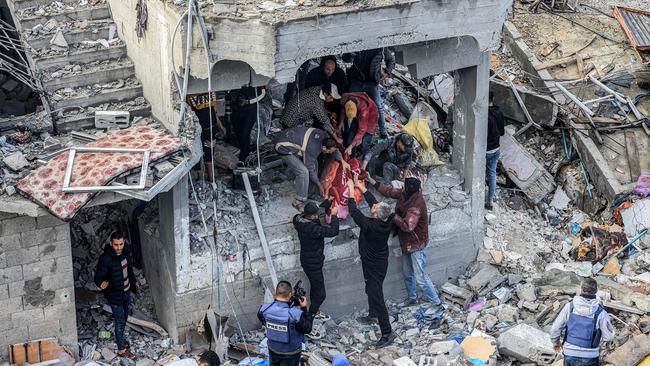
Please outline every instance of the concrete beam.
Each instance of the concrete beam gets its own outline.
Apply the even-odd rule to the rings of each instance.
[[[411,74],[414,78],[419,79],[424,77],[453,71],[459,69],[477,65],[480,60],[481,51],[476,40],[469,36],[462,36],[462,37],[443,39],[420,43],[401,46],[396,47],[396,55],[398,63],[407,66]]]

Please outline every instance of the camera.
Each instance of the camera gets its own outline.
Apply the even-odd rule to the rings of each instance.
[[[302,281],[303,280],[299,280],[294,286],[293,288],[291,300],[291,306],[299,306],[300,298],[305,297],[306,293],[305,289],[301,287]]]

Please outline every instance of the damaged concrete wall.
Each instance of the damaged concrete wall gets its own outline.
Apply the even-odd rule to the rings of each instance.
[[[47,337],[55,337],[59,339],[60,344],[77,347],[77,337],[73,273],[69,224],[50,215],[35,217],[4,213],[0,214],[0,358],[6,359],[9,345]]]
[[[178,127],[178,112],[175,108],[177,103],[172,102],[173,98],[172,83],[173,79],[172,68],[172,56],[178,66],[183,64],[180,44],[184,43],[179,30],[176,42],[176,52],[172,51],[171,44],[174,28],[180,15],[176,13],[171,4],[160,1],[146,1],[148,12],[147,28],[143,38],[139,39],[135,31],[137,18],[135,10],[138,0],[108,0],[113,18],[117,26],[120,39],[124,41],[127,46],[127,54],[134,63],[136,75],[143,86],[144,97],[150,102],[153,115],[162,122],[164,126],[174,133]]]
[[[163,198],[159,203],[160,233],[144,228],[142,232],[143,251],[152,255],[145,267],[160,320],[174,338],[183,342],[185,332],[202,318],[209,304],[224,314],[230,314],[234,311],[244,327],[249,329],[259,326],[255,315],[264,298],[264,291],[260,281],[268,282],[269,272],[246,199],[240,191],[225,191],[220,193],[217,246],[224,247],[234,243],[236,259],[226,262],[221,254],[212,261],[209,250],[197,251],[189,254],[189,268],[180,268],[165,256],[178,255],[183,248],[175,247],[173,254],[167,240],[156,235],[164,235],[163,210],[170,211]],[[438,285],[463,273],[476,256],[478,242],[472,239],[481,228],[473,227],[471,197],[464,191],[463,180],[458,172],[444,166],[435,168],[430,174],[424,188],[430,215],[430,242],[427,249],[429,272]],[[350,221],[341,224],[341,234],[326,244],[324,273],[327,287],[327,299],[323,307],[326,312],[335,316],[341,316],[367,306],[364,288],[358,253],[358,228]],[[295,281],[301,279],[308,285],[299,262],[300,245],[291,220],[296,211],[290,206],[292,183],[287,182],[279,186],[272,186],[272,198],[259,206],[260,213],[274,264],[279,278]],[[384,285],[386,296],[395,299],[405,296],[401,264],[401,253],[397,240],[393,240],[390,245],[389,271]],[[166,274],[172,268],[178,268],[176,275],[186,281],[182,286],[173,286],[171,277]],[[215,279],[220,277],[220,282],[211,286],[211,266],[214,262]],[[154,228],[158,224],[150,222],[140,227]]]

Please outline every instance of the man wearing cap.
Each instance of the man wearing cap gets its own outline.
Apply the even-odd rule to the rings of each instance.
[[[368,172],[373,178],[383,183],[388,184],[392,181],[398,179],[405,169],[413,165],[414,145],[414,138],[410,135],[406,133],[402,133],[393,136],[378,143],[371,149],[366,154],[363,159],[362,168]]]
[[[327,82],[320,86],[311,87],[297,93],[286,105],[280,121],[284,128],[288,128],[301,125],[308,127],[312,126],[323,129],[333,137],[335,136],[335,130],[325,104],[341,98],[336,85]]]
[[[322,269],[324,261],[324,238],[333,237],[337,236],[339,232],[339,221],[337,215],[337,206],[331,207],[331,225],[326,225],[322,224],[319,218],[319,207],[314,202],[310,201],[305,205],[303,214],[296,214],[293,219],[293,224],[298,233],[300,244],[300,259],[301,265],[310,283],[310,301],[309,314],[318,315],[319,310],[326,297],[324,278]],[[327,201],[320,206],[330,206]]]

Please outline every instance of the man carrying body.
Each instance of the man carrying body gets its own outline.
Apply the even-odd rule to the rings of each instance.
[[[343,161],[342,157],[336,146],[336,141],[329,137],[325,131],[313,128],[298,126],[281,131],[277,137],[273,141],[276,151],[281,155],[283,160],[295,175],[296,197],[292,203],[293,207],[300,211],[307,198],[310,181],[318,187],[320,195],[324,198],[325,192],[318,176],[317,160],[320,153],[329,154],[334,154],[335,159],[339,160],[345,169],[349,169],[349,164]]]
[[[104,253],[100,256],[94,276],[94,282],[103,292],[112,310],[114,320],[116,341],[118,350],[117,354],[123,357],[132,358],[135,356],[130,351],[128,342],[125,341],[124,336],[126,321],[129,315],[130,291],[136,292],[136,282],[132,266],[133,264],[130,253],[125,248],[125,237],[123,233],[119,231],[114,231],[110,237],[110,243],[105,248]]]
[[[395,58],[393,52],[387,48],[376,49],[361,51],[354,56],[353,65],[348,71],[348,75],[350,82],[350,91],[359,92],[365,92],[374,100],[379,112],[378,119],[379,132],[382,139],[387,137],[384,117],[383,104],[380,92],[380,84],[392,71],[395,65]],[[382,62],[386,63],[386,70],[382,70]]]
[[[496,192],[496,170],[500,155],[500,137],[504,135],[505,131],[504,124],[504,117],[499,107],[494,105],[494,95],[490,91],[489,96],[488,125],[486,157],[486,172],[488,183],[488,190],[487,201],[485,205],[485,209],[492,210],[493,206],[492,204],[494,200]]]
[[[387,203],[377,201],[373,195],[363,185],[348,179],[348,192],[354,192],[355,186],[362,191],[367,202],[371,209],[371,217],[366,217],[358,208],[353,197],[347,200],[350,214],[360,229],[359,242],[359,251],[365,284],[365,289],[368,299],[369,311],[368,315],[356,319],[360,322],[367,324],[378,322],[380,326],[382,336],[376,344],[377,348],[384,347],[392,343],[396,337],[391,328],[388,311],[386,307],[383,292],[383,282],[387,273],[389,252],[388,241],[392,228],[392,209]]]
[[[362,169],[367,170],[370,175],[375,179],[385,184],[390,184],[390,182],[399,178],[404,170],[413,164],[413,150],[414,140],[412,136],[406,133],[401,133],[397,135],[384,140],[378,143],[364,155],[362,165]]]
[[[321,86],[312,87],[301,91],[293,97],[286,105],[280,120],[281,124],[284,128],[290,128],[296,126],[302,126],[311,127],[313,123],[317,128],[324,129],[333,137],[335,136],[334,126],[326,108],[326,103],[330,103],[341,98],[336,85],[327,82]]]
[[[310,201],[305,205],[303,214],[296,214],[293,219],[293,224],[298,234],[300,245],[300,259],[301,265],[310,283],[310,298],[311,304],[309,312],[315,316],[318,315],[319,310],[326,297],[324,278],[322,270],[324,262],[324,239],[337,236],[339,232],[339,221],[337,215],[338,210],[336,206],[332,207],[331,212],[331,225],[322,225],[319,219],[319,208],[315,203]]]
[[[613,341],[615,334],[615,330],[611,324],[609,316],[596,299],[597,287],[596,281],[591,278],[587,278],[582,281],[580,294],[575,296],[573,300],[564,306],[552,326],[550,334],[556,352],[564,352],[564,366],[599,366],[600,341]],[[563,330],[565,332],[563,344],[560,340]]]
[[[426,204],[420,186],[420,180],[413,177],[405,178],[404,189],[396,189],[384,184],[376,182],[372,177],[368,177],[368,181],[376,187],[384,196],[396,199],[395,214],[392,221],[397,227],[402,254],[402,264],[408,298],[405,302],[407,306],[417,304],[416,283],[420,286],[424,296],[433,306],[438,306],[441,302],[434,286],[427,272],[426,265],[426,255],[425,248],[428,243],[428,217]]]
[[[293,306],[292,301],[292,288],[290,283],[286,281],[280,281],[276,287],[275,300],[271,303],[263,304],[258,311],[258,318],[266,327],[266,334],[268,343],[270,366],[297,366],[300,364],[301,352],[305,334],[309,334],[312,330],[313,315],[307,309],[308,301],[303,297],[299,299],[299,307]]]

